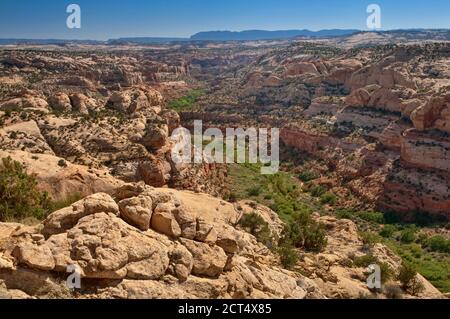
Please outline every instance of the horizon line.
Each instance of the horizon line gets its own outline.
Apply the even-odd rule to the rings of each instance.
[[[250,31],[273,32],[302,31],[316,32],[336,30],[337,31],[343,31],[347,30],[355,31],[354,33],[364,32],[371,33],[401,31],[450,31],[450,28],[399,28],[391,29],[369,30],[361,29],[339,28],[328,28],[324,29],[319,29],[315,30],[307,29],[276,29],[272,30],[262,29],[246,29],[238,31],[228,30],[217,30],[199,31],[190,36],[185,37],[179,36],[126,36],[114,37],[105,39],[85,38],[68,38],[60,37],[62,38],[30,37],[0,37],[0,40],[33,41],[79,41],[106,42],[115,40],[128,39],[143,39],[147,38],[152,39],[158,39],[162,40],[166,39],[181,40],[190,40],[195,35],[200,33],[219,32],[241,33]],[[195,41],[212,41],[210,40],[192,40]]]

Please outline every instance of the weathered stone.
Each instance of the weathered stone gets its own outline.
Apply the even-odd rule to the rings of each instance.
[[[197,242],[191,240],[185,239],[181,239],[182,244],[189,250],[192,255],[194,260],[192,272],[194,275],[212,277],[218,277],[222,273],[227,261],[227,257],[223,249],[217,246],[212,247],[206,244]]]
[[[152,213],[152,205],[153,205],[151,197],[145,196],[139,196],[120,201],[118,205],[119,205],[121,216],[124,220],[133,225],[144,231],[149,230]]]

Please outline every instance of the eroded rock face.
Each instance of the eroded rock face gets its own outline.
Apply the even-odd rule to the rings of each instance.
[[[445,132],[450,132],[450,94],[440,97],[435,97],[426,103],[422,105],[413,111],[411,115],[411,120],[413,121],[415,128],[421,131],[431,128],[435,127]]]
[[[147,88],[145,89],[137,88],[123,91],[115,92],[111,95],[107,105],[113,109],[125,113],[133,113],[153,107],[162,105],[162,96],[158,91]]]
[[[92,214],[95,212],[111,213],[115,215],[119,215],[119,208],[109,195],[102,193],[96,193],[98,194],[91,195],[80,201],[75,203],[71,206],[58,211],[50,215],[44,222],[43,234],[48,236],[60,233],[66,231],[76,225],[79,219]]]
[[[152,217],[153,205],[151,197],[147,196],[140,196],[136,197],[125,199],[119,202],[121,216],[124,220],[133,225],[144,231],[148,230],[150,226],[150,222]]]
[[[72,104],[70,97],[65,93],[58,93],[49,98],[49,103],[52,109],[53,109],[60,112],[71,112],[72,110]]]

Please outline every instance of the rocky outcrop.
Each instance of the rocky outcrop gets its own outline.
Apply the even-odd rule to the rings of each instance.
[[[127,113],[134,113],[151,107],[158,106],[162,105],[162,98],[161,94],[157,91],[152,89],[147,88],[143,89],[135,88],[137,89],[132,89],[118,92],[114,92],[110,98],[107,105],[111,108],[120,112]]]
[[[411,118],[414,124],[415,128],[422,131],[431,128],[436,128],[445,132],[450,132],[450,94],[440,97],[434,97],[428,102],[422,105],[413,111],[411,115]]]
[[[59,112],[71,112],[72,110],[72,104],[70,97],[65,93],[58,93],[49,98],[49,103],[52,109],[53,109]]]
[[[114,198],[102,193],[95,194],[50,215],[41,226],[19,232],[20,225],[11,227],[0,246],[0,250],[7,260],[14,260],[7,270],[0,270],[0,282],[4,282],[9,296],[19,296],[12,289],[18,289],[25,295],[44,298],[50,289],[59,297],[76,296],[84,298],[172,298],[176,297],[201,298],[288,298],[323,297],[315,285],[308,279],[298,274],[281,269],[273,262],[274,256],[250,235],[235,228],[240,215],[233,205],[208,196],[166,189],[156,189],[140,184],[127,184],[117,189]],[[79,267],[84,294],[71,295],[59,279],[70,265]],[[166,234],[167,229],[161,226],[158,219],[153,221],[158,214],[164,214],[179,230],[179,241],[171,234]],[[23,282],[25,273],[36,278],[46,274],[49,285],[38,291],[35,282]],[[218,233],[217,240],[206,240],[205,229]],[[91,287],[89,279],[95,279],[101,286]],[[134,225],[146,227],[135,228],[119,217],[124,217]],[[150,223],[143,222],[142,215],[150,216]]]
[[[77,193],[80,196],[86,196],[98,192],[105,192],[110,193],[123,183],[111,176],[106,170],[98,169],[90,169],[84,166],[72,164],[61,158],[52,155],[44,154],[33,154],[22,151],[0,151],[0,158],[9,157],[23,164],[28,174],[34,174],[37,180],[39,189],[47,192],[52,199],[57,200],[63,200]]]
[[[0,145],[3,150],[20,150],[34,153],[54,155],[54,153],[50,146],[48,145],[37,124],[35,121],[28,121],[6,126],[0,130]]]

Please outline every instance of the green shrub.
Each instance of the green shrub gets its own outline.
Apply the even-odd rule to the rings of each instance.
[[[344,209],[338,209],[336,212],[336,217],[339,219],[352,219],[354,217],[354,213],[348,210]]]
[[[319,185],[317,186],[313,186],[315,187],[311,188],[310,192],[313,197],[320,197],[326,193],[326,189],[323,186]]]
[[[427,240],[426,241],[426,245],[431,251],[435,252],[450,253],[450,239],[446,239],[442,236],[438,235],[432,237]]]
[[[423,285],[419,280],[416,269],[412,265],[404,263],[403,264],[397,277],[397,280],[401,283],[404,290],[412,294],[412,295],[416,295],[423,291],[424,290],[424,286]]]
[[[255,197],[259,196],[260,195],[262,191],[260,187],[254,187],[247,190],[247,192],[248,196]]]
[[[40,219],[44,217],[46,212],[46,208],[49,204],[49,199],[47,193],[40,192],[37,188],[37,182],[34,175],[28,175],[25,171],[21,163],[14,161],[9,157],[2,159],[0,165],[0,220],[3,221],[17,220],[29,217],[34,217]]]
[[[395,277],[395,271],[391,268],[389,264],[383,262],[379,263],[379,264],[381,272],[381,280],[383,284],[389,281]]]
[[[278,248],[278,255],[280,256],[280,260],[283,267],[287,269],[291,269],[297,264],[298,260],[298,252],[291,246],[287,245],[283,245]]]
[[[290,244],[297,248],[302,248],[308,251],[316,252],[320,252],[326,247],[327,243],[326,231],[325,230],[324,225],[314,221],[309,213],[298,213],[293,216],[292,221],[285,226],[282,237],[282,242],[285,244]]]
[[[325,205],[326,204],[335,205],[337,201],[337,196],[332,193],[324,193],[320,198],[321,203]]]
[[[368,248],[370,248],[374,246],[375,244],[380,242],[380,238],[375,233],[369,232],[361,232],[360,235],[364,245]]]
[[[384,214],[379,212],[361,212],[357,214],[360,218],[366,221],[379,224],[383,224],[385,222],[384,218]]]
[[[306,170],[299,174],[299,179],[304,182],[308,182],[314,180],[318,178],[318,175],[313,172]]]
[[[400,235],[400,241],[407,244],[409,243],[413,243],[416,239],[416,230],[412,228],[407,228],[402,231]]]
[[[265,222],[263,218],[257,214],[253,212],[254,213],[244,215],[241,219],[239,223],[243,228],[251,234],[256,237],[257,240],[266,246],[270,248],[274,248],[274,240],[272,234],[270,230],[267,222]]]
[[[381,236],[385,238],[392,238],[397,230],[397,228],[393,225],[391,225],[387,224],[389,225],[384,225],[384,226],[379,233],[380,235]]]
[[[245,214],[241,219],[239,223],[241,227],[245,229],[248,232],[253,235],[255,235],[262,227],[267,226],[267,224],[261,216],[253,212],[249,214]]]

